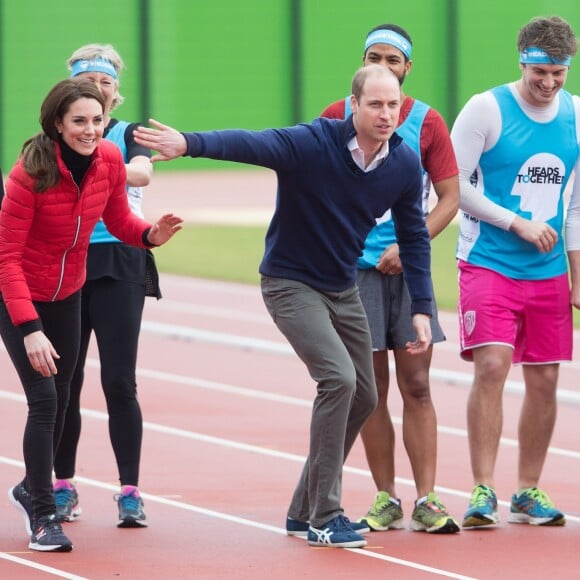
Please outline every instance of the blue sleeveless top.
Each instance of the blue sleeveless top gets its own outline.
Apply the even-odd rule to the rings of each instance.
[[[504,85],[490,90],[498,103],[501,115],[501,132],[498,142],[488,151],[482,154],[479,165],[471,182],[488,199],[526,219],[548,223],[558,234],[558,242],[550,253],[542,253],[531,243],[524,240],[513,232],[503,230],[463,212],[460,216],[460,232],[457,257],[477,266],[488,268],[513,279],[538,280],[555,277],[568,271],[563,239],[564,192],[579,153],[576,131],[575,111],[571,95],[562,89],[559,93],[559,110],[553,120],[547,123],[540,123],[529,118],[521,108],[508,86]]]
[[[122,152],[125,163],[127,163],[127,148],[124,135],[129,123],[125,121],[118,121],[107,134],[106,139],[115,143]],[[117,238],[110,233],[101,218],[97,223],[90,238],[90,243],[100,243],[121,242]],[[139,217],[144,217],[141,209],[142,199],[142,187],[127,186],[128,201],[132,212]]]

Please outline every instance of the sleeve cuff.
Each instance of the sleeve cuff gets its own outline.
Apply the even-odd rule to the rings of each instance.
[[[187,147],[186,151],[183,156],[197,157],[201,155],[202,151],[202,145],[200,137],[195,133],[182,133],[186,141]]]
[[[151,230],[151,226],[143,232],[142,237],[142,241],[143,245],[147,248],[154,248],[159,246],[154,244],[153,244],[149,241],[148,236]]]
[[[418,300],[413,302],[411,310],[413,315],[418,314],[423,314],[432,317],[433,313],[432,302],[429,300]]]
[[[23,337],[24,337],[34,332],[44,330],[40,319],[34,319],[36,320],[28,321],[18,326],[18,327],[21,332]]]

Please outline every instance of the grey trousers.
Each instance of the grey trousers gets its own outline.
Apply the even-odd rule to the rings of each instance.
[[[343,464],[362,426],[377,405],[377,396],[372,359],[372,351],[367,319],[356,286],[339,293],[318,291],[298,281],[263,276],[261,283],[264,302],[275,323],[304,363],[317,386],[317,393],[313,405],[311,421],[309,454],[288,510],[288,516],[301,521],[309,521],[314,528],[343,513],[341,494]]]

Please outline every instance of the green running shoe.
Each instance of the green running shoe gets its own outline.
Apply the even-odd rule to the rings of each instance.
[[[376,495],[374,502],[367,514],[358,520],[361,523],[366,523],[372,531],[385,531],[389,529],[400,529],[404,528],[403,512],[401,508],[399,500],[394,500],[386,491],[379,491]]]
[[[445,507],[434,492],[428,494],[426,501],[416,505],[413,511],[410,524],[410,529],[414,531],[425,531],[429,533],[437,533],[444,534],[457,533],[460,529],[458,523],[450,516]]]

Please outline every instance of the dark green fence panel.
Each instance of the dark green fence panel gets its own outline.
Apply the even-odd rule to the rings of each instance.
[[[408,93],[429,103],[446,116],[448,84],[447,79],[447,0],[435,0],[408,2],[378,2],[374,0],[359,0],[355,3],[340,3],[333,0],[304,1],[304,108],[307,119],[317,115],[327,104],[350,93],[350,81],[357,68],[361,66],[365,38],[369,30],[378,24],[391,23],[404,27],[413,39],[412,71],[405,83],[405,89]]]
[[[121,92],[126,98],[126,102],[118,110],[118,115],[129,120],[137,119],[140,109],[139,88],[138,1],[101,0],[97,2],[82,2],[67,0],[52,0],[48,2],[39,2],[35,0],[1,0],[1,51],[0,56],[2,60],[0,84],[1,97],[0,158],[3,170],[6,174],[14,163],[23,142],[39,130],[38,120],[41,103],[49,89],[57,82],[68,75],[65,63],[74,50],[84,44],[93,42],[113,44],[121,55],[127,67],[121,80]]]
[[[558,15],[567,20],[580,36],[580,3],[575,0],[527,0],[523,2],[511,2],[503,0],[487,0],[483,2],[471,2],[467,0],[460,0],[458,4],[458,103],[460,108],[473,94],[478,93],[500,84],[517,80],[521,75],[518,62],[517,39],[519,30],[533,17]],[[580,54],[572,62],[565,89],[575,94],[580,93]]]
[[[150,101],[152,116],[182,130],[207,130],[225,128],[263,129],[272,126],[288,125],[292,123],[291,91],[291,31],[290,2],[286,0],[254,0],[213,2],[184,0],[151,2],[151,68],[152,92]],[[170,168],[220,168],[228,165],[213,161],[199,160],[178,160],[171,163]]]
[[[120,87],[127,100],[115,114],[129,120],[143,120],[145,113],[186,131],[236,127],[252,129],[287,125],[315,118],[328,103],[349,94],[352,75],[361,64],[365,34],[376,24],[391,22],[405,27],[413,38],[413,68],[405,84],[405,91],[439,109],[450,127],[458,110],[472,94],[519,77],[516,37],[519,28],[535,15],[561,14],[580,34],[580,3],[575,0],[528,0],[524,3],[501,0],[419,0],[409,3],[361,0],[351,4],[328,0],[224,0],[215,3],[202,0],[103,0],[94,4],[75,0],[0,0],[0,162],[5,173],[13,164],[23,141],[38,130],[39,106],[49,88],[66,75],[65,60],[77,46],[90,42],[112,43],[119,51],[127,64]],[[158,169],[226,167],[232,165],[203,160],[182,160],[159,165]],[[566,88],[574,93],[580,93],[580,76],[573,61]]]

